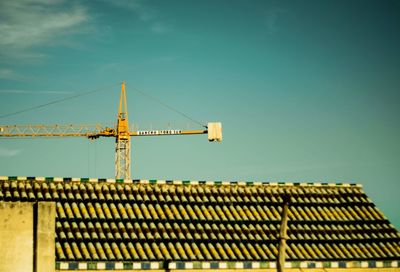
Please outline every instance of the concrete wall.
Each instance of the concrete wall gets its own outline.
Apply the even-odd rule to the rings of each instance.
[[[54,202],[39,202],[37,205],[37,228],[36,251],[36,272],[51,272],[55,271],[55,226],[56,206]]]
[[[33,239],[33,203],[7,202],[0,202],[0,272],[16,271],[21,272],[27,271],[32,272],[33,270],[33,248],[34,244]]]
[[[18,202],[0,202],[0,272],[8,272],[12,271],[19,272],[51,272],[55,271],[55,203],[45,202],[34,203]]]

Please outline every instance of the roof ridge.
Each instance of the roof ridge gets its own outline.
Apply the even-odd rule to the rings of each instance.
[[[238,185],[247,186],[260,185],[290,187],[290,186],[313,187],[355,187],[362,188],[362,184],[352,183],[339,183],[317,182],[281,182],[259,181],[225,181],[219,180],[215,181],[181,180],[169,180],[147,179],[124,179],[102,178],[83,178],[61,177],[38,177],[16,176],[0,176],[0,181],[13,180],[23,181],[26,180],[33,180],[51,182],[97,182],[120,183],[128,183],[151,184],[164,184],[187,185]]]

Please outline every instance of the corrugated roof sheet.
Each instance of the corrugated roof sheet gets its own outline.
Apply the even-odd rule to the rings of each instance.
[[[269,262],[275,261],[278,250],[278,237],[284,195],[290,195],[287,249],[287,261],[358,261],[371,260],[384,261],[400,259],[400,234],[368,198],[359,185],[353,184],[267,183],[156,181],[122,181],[93,179],[0,177],[0,201],[56,201],[56,260],[60,261],[173,262],[217,261],[230,262],[246,261]]]

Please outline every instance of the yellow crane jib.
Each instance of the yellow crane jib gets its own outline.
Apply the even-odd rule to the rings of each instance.
[[[127,103],[125,88],[125,83],[122,82],[118,111],[117,124],[115,128],[106,127],[102,125],[38,125],[0,125],[0,138],[21,137],[85,137],[91,139],[96,139],[100,137],[115,137],[116,142],[115,153],[115,175],[116,179],[131,179],[130,164],[131,151],[130,146],[130,138],[138,136],[160,136],[185,135],[208,134],[208,140],[214,142],[222,142],[222,126],[220,122],[209,122],[205,129],[199,130],[178,130],[174,129],[162,130],[146,130],[130,131],[129,127]]]

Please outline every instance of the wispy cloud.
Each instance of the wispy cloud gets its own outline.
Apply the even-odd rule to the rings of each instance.
[[[71,1],[57,0],[22,0],[16,1],[6,0],[0,2],[0,17],[2,21],[0,25],[0,56],[5,63],[4,58],[14,58],[21,55],[27,55],[33,58],[39,57],[35,53],[34,49],[43,46],[66,43],[71,35],[81,32],[83,28],[79,27],[90,19],[86,10],[83,6]],[[42,57],[42,53],[37,54]]]
[[[22,152],[22,150],[20,149],[9,149],[1,147],[0,148],[0,157],[12,157],[16,156]]]
[[[0,79],[10,80],[14,80],[23,81],[31,79],[29,76],[26,76],[19,73],[12,69],[8,68],[0,68]]]
[[[159,56],[161,57],[157,57],[150,59],[149,59],[144,63],[149,64],[157,64],[166,63],[170,63],[178,59],[178,57],[170,56]]]
[[[278,22],[281,18],[282,14],[286,11],[284,9],[278,8],[274,8],[269,10],[268,10],[266,14],[266,19],[265,21],[267,30],[269,34],[273,34],[278,32],[279,31],[279,27]]]
[[[143,1],[141,0],[114,0],[112,1],[104,0],[102,1],[115,6],[118,7],[131,10],[138,10],[143,8]]]
[[[0,88],[0,94],[28,94],[41,95],[54,94],[58,95],[71,94],[74,92],[66,91],[41,91],[23,90],[13,90],[15,89],[1,90]]]
[[[17,79],[21,76],[16,73],[16,72],[11,69],[4,68],[0,68],[0,79]]]
[[[140,20],[146,22],[154,20],[157,17],[153,9],[148,8],[148,6],[146,5],[144,0],[115,0],[111,1],[107,0],[101,0],[108,5],[121,9],[128,10],[132,12],[137,13],[136,14]]]
[[[160,34],[168,33],[168,32],[172,31],[172,28],[168,25],[165,23],[160,22],[156,22],[152,24],[150,28],[152,32]]]
[[[137,18],[144,23],[148,24],[148,29],[152,32],[156,34],[164,34],[172,31],[173,29],[170,24],[161,19],[160,16],[154,8],[149,7],[144,0],[118,0],[110,1],[102,0],[106,3],[113,6],[113,7],[125,9],[130,11],[136,14]]]

